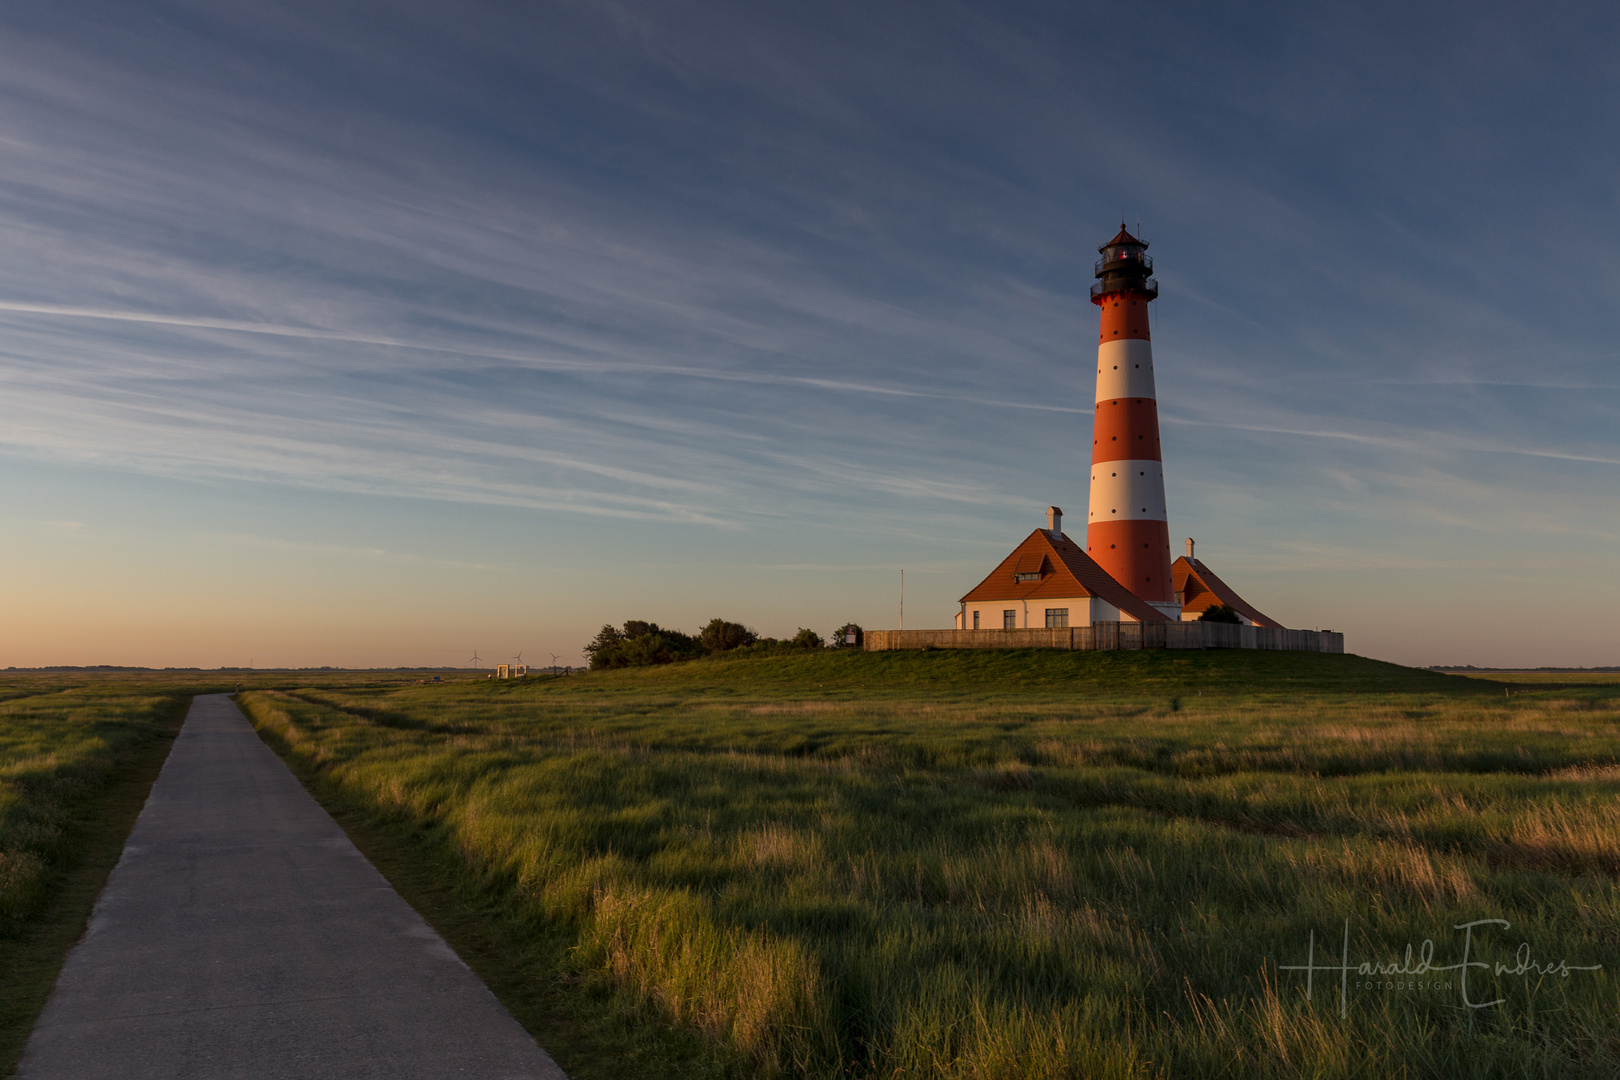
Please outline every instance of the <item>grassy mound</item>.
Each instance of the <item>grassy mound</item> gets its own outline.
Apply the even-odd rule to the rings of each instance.
[[[755,659],[714,658],[659,667],[596,672],[556,683],[554,693],[654,692],[824,697],[974,699],[1084,696],[1121,699],[1208,695],[1381,694],[1501,694],[1501,687],[1463,677],[1407,667],[1354,655],[1238,650],[1071,651],[1022,649],[860,652],[831,651]]]

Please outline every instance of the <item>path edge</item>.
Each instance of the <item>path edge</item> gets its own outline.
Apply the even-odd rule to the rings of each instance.
[[[737,1075],[677,1029],[639,1013],[615,1008],[610,996],[570,973],[564,956],[577,944],[574,936],[525,921],[519,931],[509,909],[467,877],[466,869],[433,840],[387,818],[381,807],[357,797],[263,722],[251,702],[270,708],[277,692],[266,687],[233,699],[261,740],[274,751],[374,868],[456,953],[571,1080],[694,1080]],[[640,1043],[641,1053],[625,1054],[625,1043]],[[675,1055],[667,1058],[655,1052],[668,1047]]]

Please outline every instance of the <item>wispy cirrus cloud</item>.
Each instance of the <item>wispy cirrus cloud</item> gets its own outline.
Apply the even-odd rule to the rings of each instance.
[[[1587,106],[1613,81],[1602,14],[1572,12],[1577,28],[1505,28],[1467,9],[1212,12],[1192,6],[829,5],[792,12],[753,5],[574,4],[465,10],[164,0],[158,6],[10,4],[0,19],[0,445],[12,462],[76,462],[117,471],[522,509],[542,520],[636,521],[661,538],[688,526],[718,549],[750,539],[798,547],[767,565],[875,568],[975,559],[1049,502],[1085,502],[1096,312],[1085,302],[1093,248],[1121,213],[1147,227],[1165,291],[1152,317],[1173,515],[1251,552],[1278,551],[1277,536],[1322,538],[1417,568],[1457,534],[1496,539],[1480,565],[1501,566],[1512,546],[1613,535],[1620,423],[1612,376],[1614,258],[1613,152]],[[1119,40],[1136,42],[1129,99],[1104,109]]]

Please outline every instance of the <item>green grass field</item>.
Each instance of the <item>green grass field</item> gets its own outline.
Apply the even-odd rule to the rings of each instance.
[[[1517,685],[1416,671],[1352,657],[1246,652],[938,652],[722,660],[531,682],[460,681],[441,686],[319,686],[242,695],[252,719],[412,901],[419,905],[577,1078],[801,1074],[814,1077],[1613,1076],[1620,1070],[1620,726],[1620,684],[1540,681]],[[1435,966],[1461,960],[1464,922],[1508,919],[1477,931],[1469,958],[1512,970],[1468,968],[1468,1006],[1457,970],[1383,979],[1352,972],[1297,972],[1283,966],[1337,963],[1348,926],[1350,963],[1397,963],[1432,939]],[[1603,970],[1558,972],[1557,961]]]

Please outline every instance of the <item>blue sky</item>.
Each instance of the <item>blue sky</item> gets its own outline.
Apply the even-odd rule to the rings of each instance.
[[[1151,240],[1162,291],[1153,320],[1171,528],[1257,606],[1291,625],[1344,629],[1352,651],[1410,663],[1615,664],[1620,593],[1620,381],[1616,307],[1620,226],[1620,21],[1607,6],[906,4],[240,4],[21,3],[0,7],[0,576],[3,664],[429,664],[577,651],[598,625],[639,616],[691,629],[718,613],[770,632],[895,624],[902,567],[908,626],[946,626],[963,594],[1055,504],[1085,506],[1096,311],[1085,300],[1095,248],[1124,218]]]

